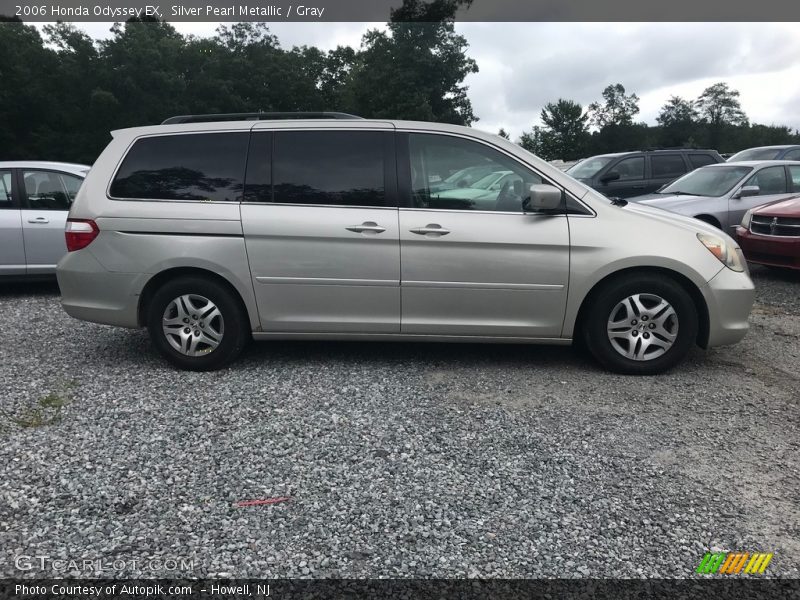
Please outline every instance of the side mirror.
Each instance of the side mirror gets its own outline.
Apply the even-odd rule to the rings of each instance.
[[[523,201],[523,212],[527,213],[554,210],[561,206],[562,198],[562,191],[557,187],[547,184],[534,184],[529,187],[530,196]]]
[[[603,183],[607,183],[613,181],[620,180],[620,172],[612,170],[601,177],[600,181]]]
[[[752,186],[746,186],[742,187],[736,196],[738,198],[742,198],[754,196],[758,196],[760,193],[760,187],[756,185]]]

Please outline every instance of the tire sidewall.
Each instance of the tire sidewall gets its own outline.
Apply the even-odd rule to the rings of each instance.
[[[688,292],[678,283],[670,279],[642,275],[618,280],[607,285],[596,297],[588,314],[588,321],[585,328],[585,340],[588,347],[597,360],[605,367],[616,372],[628,374],[649,375],[664,372],[682,361],[696,341],[698,329],[698,318],[696,306]],[[607,323],[612,311],[619,302],[633,294],[656,294],[668,302],[676,312],[678,320],[678,335],[672,347],[660,357],[646,361],[636,361],[623,356],[614,349],[607,335]]]
[[[185,277],[165,284],[154,294],[149,304],[147,325],[151,340],[162,355],[172,364],[182,369],[203,371],[218,369],[233,360],[243,348],[247,340],[246,316],[234,296],[224,287],[212,281],[195,277]],[[217,306],[222,315],[225,329],[222,341],[213,351],[203,356],[193,357],[183,355],[172,347],[163,332],[162,325],[163,314],[169,303],[176,298],[186,294],[196,294],[206,297]]]

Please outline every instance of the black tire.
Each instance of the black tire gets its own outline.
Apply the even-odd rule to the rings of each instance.
[[[164,284],[154,294],[149,304],[147,316],[147,325],[151,340],[162,355],[171,363],[180,369],[199,371],[209,371],[221,368],[237,357],[251,337],[249,323],[246,312],[237,297],[223,285],[213,280],[195,276],[184,276]],[[174,347],[169,340],[180,343],[180,332],[176,330],[172,335],[168,336],[163,329],[165,314],[168,308],[172,311],[177,310],[177,305],[173,305],[173,300],[189,295],[190,300],[203,309],[200,299],[208,300],[219,310],[219,317],[212,317],[212,321],[205,322],[200,311],[196,321],[191,320],[194,315],[188,315],[189,322],[186,328],[177,327],[185,332],[194,328],[189,335],[199,335],[195,350],[201,354],[194,356],[186,355]],[[219,328],[223,328],[218,345],[212,348],[209,344],[204,344],[201,340],[217,338],[211,336],[211,328],[201,331],[200,327],[215,327],[214,336],[216,336]]]
[[[698,330],[698,316],[696,307],[690,295],[679,283],[665,276],[636,274],[607,282],[593,297],[582,325],[585,344],[597,361],[606,368],[617,373],[640,375],[652,375],[666,371],[685,359],[690,349],[696,342]],[[622,323],[621,332],[626,327],[630,329],[630,340],[625,340],[622,333],[615,341],[617,348],[612,344],[608,330],[612,317]],[[643,314],[648,317],[648,322],[636,318],[634,305],[626,300],[637,295],[645,307],[654,309],[653,314],[646,310]],[[664,327],[659,320],[670,312],[663,308],[660,316],[655,316],[656,297],[666,301],[674,311],[674,317],[668,317]],[[667,347],[669,340],[659,332],[669,329],[674,333],[676,326],[677,332],[671,345]],[[639,360],[623,355],[622,350],[641,354]],[[648,327],[657,327],[655,332]]]

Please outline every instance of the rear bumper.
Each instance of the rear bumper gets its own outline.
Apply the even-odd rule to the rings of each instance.
[[[738,273],[728,268],[724,268],[701,289],[708,307],[709,317],[709,337],[707,346],[712,347],[737,343],[745,336],[749,328],[748,319],[755,297],[755,288],[747,273]]]
[[[753,233],[739,225],[736,229],[736,237],[748,261],[755,263],[795,269],[800,269],[800,237],[767,236]]]
[[[104,324],[133,328],[138,328],[138,307],[139,297],[148,276],[144,274],[111,272],[105,269],[88,249],[68,253],[59,262],[56,273],[61,295],[61,304],[67,314],[78,319]]]

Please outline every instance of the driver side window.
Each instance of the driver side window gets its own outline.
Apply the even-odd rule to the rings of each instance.
[[[460,138],[433,134],[410,134],[409,145],[411,168],[411,188],[414,206],[418,208],[514,212],[522,212],[522,203],[530,186],[542,182],[542,178],[507,156],[483,144]]]
[[[639,180],[644,178],[644,157],[638,156],[640,157],[634,157],[626,158],[617,163],[611,170],[619,173],[620,175],[618,181],[635,180]]]

